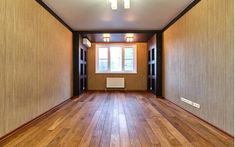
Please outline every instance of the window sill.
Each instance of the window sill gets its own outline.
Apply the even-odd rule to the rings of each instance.
[[[113,74],[113,75],[117,74],[121,75],[120,74],[124,75],[127,74],[127,75],[132,74],[137,74],[137,72],[95,72],[95,74]]]

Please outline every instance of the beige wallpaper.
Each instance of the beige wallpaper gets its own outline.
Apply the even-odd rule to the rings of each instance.
[[[147,43],[136,43],[137,47],[137,74],[96,74],[95,71],[95,55],[96,51],[95,46],[97,45],[93,43],[91,48],[88,49],[88,90],[105,90],[105,87],[106,77],[123,77],[125,78],[126,90],[146,90],[147,88]]]
[[[0,60],[0,137],[13,130],[36,117],[69,98],[72,96],[72,33],[69,31],[34,0],[1,0],[0,3]]]
[[[192,9],[172,26],[164,32],[164,48],[163,56],[164,60],[163,89],[164,97],[177,104],[221,129],[233,135],[234,125],[234,114],[233,108],[234,106],[234,87],[233,83],[234,79],[234,53],[233,46],[234,48],[233,23],[233,0],[203,0]],[[198,103],[201,105],[200,109],[192,107],[180,101],[180,96]]]

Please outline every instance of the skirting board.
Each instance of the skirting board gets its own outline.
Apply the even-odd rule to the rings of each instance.
[[[222,133],[231,137],[234,138],[234,136],[226,132],[219,128],[207,121],[202,118],[201,118],[198,116],[197,116],[191,112],[190,112],[187,110],[178,105],[171,101],[163,97],[165,100],[171,103],[177,107],[181,108],[182,110],[190,114],[200,120],[204,122],[209,125],[218,130]]]
[[[107,89],[105,90],[86,90],[86,92],[149,92],[146,90],[132,90],[118,89]]]
[[[0,138],[0,146],[6,142],[10,139],[15,137],[18,136],[19,133],[24,131],[30,128],[30,126],[33,126],[34,125],[43,119],[47,117],[55,112],[65,105],[70,102],[72,98],[70,98],[68,99],[54,107],[42,114],[33,119],[17,128],[14,130],[1,137]]]

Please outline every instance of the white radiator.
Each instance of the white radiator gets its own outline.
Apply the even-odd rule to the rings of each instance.
[[[125,88],[125,82],[124,78],[117,78],[111,77],[109,78],[110,77],[106,78],[106,88]]]

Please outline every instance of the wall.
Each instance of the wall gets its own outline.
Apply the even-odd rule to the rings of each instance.
[[[43,113],[55,106],[64,101],[72,96],[72,33],[69,31],[34,0],[1,0],[0,5],[0,57],[0,136],[2,136]]]
[[[125,78],[126,90],[147,90],[147,43],[136,43],[137,47],[137,74],[96,74],[95,71],[95,59],[96,47],[95,49],[96,44],[94,43],[93,43],[91,48],[88,49],[88,90],[104,90],[105,88],[106,77],[123,77]]]
[[[189,111],[214,125],[219,128],[233,135],[234,128],[233,124],[234,124],[233,110],[234,104],[234,89],[233,85],[234,77],[234,59],[233,24],[233,0],[203,0],[181,18],[172,26],[164,32],[164,52],[163,50],[164,66],[163,72],[164,77],[163,93],[164,97]],[[198,103],[202,106],[199,110],[181,102],[179,97],[183,97]]]

